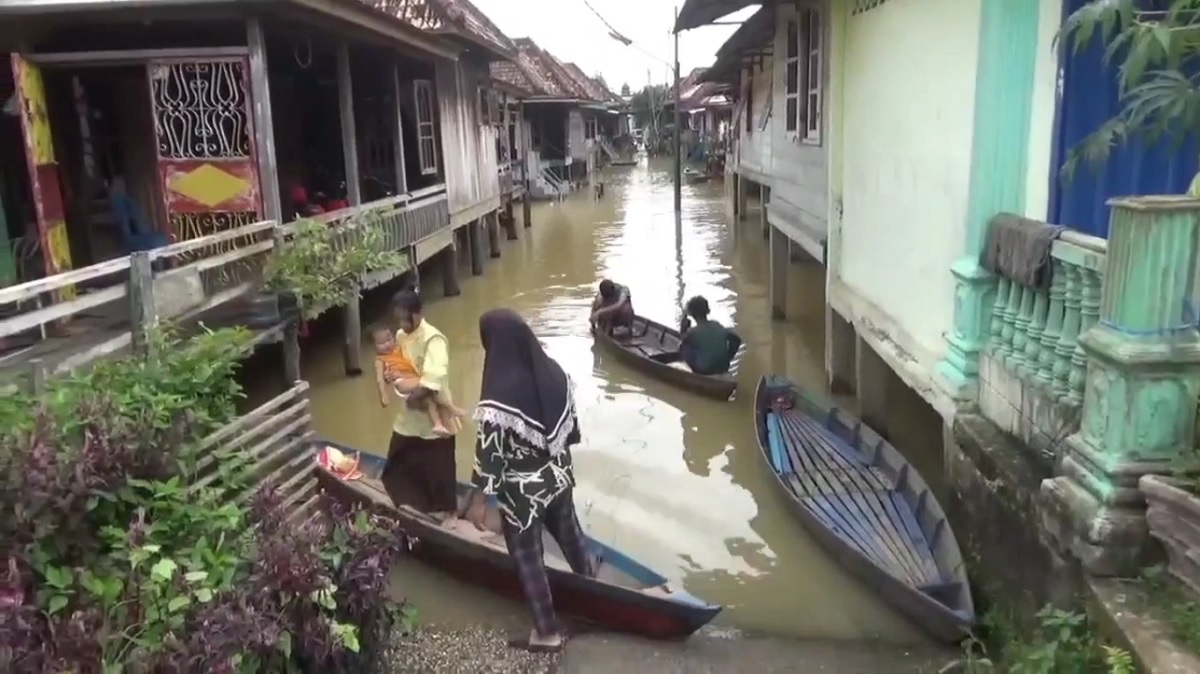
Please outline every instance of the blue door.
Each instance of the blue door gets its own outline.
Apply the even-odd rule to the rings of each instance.
[[[1104,48],[1100,39],[1076,53],[1070,40],[1064,40],[1052,153],[1052,169],[1048,220],[1096,236],[1108,238],[1108,208],[1104,205],[1107,199],[1120,196],[1185,192],[1198,169],[1198,146],[1193,137],[1182,143],[1166,139],[1147,144],[1133,140],[1113,150],[1104,164],[1081,164],[1069,180],[1059,172],[1074,147],[1120,111],[1119,88],[1116,60],[1107,64],[1103,60]],[[1063,0],[1063,17],[1086,4],[1088,0]],[[1149,0],[1146,5],[1165,6],[1169,0]]]

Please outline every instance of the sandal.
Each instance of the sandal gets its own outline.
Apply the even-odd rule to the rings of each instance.
[[[562,638],[558,644],[541,644],[531,643],[528,635],[511,636],[506,643],[511,648],[526,651],[530,653],[541,654],[556,654],[561,652],[565,644],[565,638]]]

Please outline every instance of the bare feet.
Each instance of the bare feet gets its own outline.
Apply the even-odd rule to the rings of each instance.
[[[441,437],[449,437],[455,434],[441,423],[433,424],[432,431],[435,435]]]

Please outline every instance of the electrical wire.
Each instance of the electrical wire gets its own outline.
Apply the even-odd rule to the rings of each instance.
[[[615,28],[607,19],[596,10],[588,0],[581,0],[586,7],[609,29],[611,37],[625,45],[631,47],[647,56],[668,66],[673,67],[671,63],[649,52]]]

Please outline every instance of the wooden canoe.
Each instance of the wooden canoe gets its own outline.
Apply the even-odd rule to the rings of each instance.
[[[961,551],[934,494],[901,453],[862,422],[829,403],[817,400],[780,376],[762,377],[755,392],[755,427],[763,459],[777,479],[776,483],[793,513],[822,546],[891,605],[936,638],[952,643],[966,637],[976,618]]]
[[[641,316],[635,316],[631,330],[618,332],[614,335],[598,330],[593,331],[595,342],[628,366],[667,382],[706,396],[722,400],[732,399],[737,387],[736,374],[745,348],[744,344],[736,355],[727,374],[717,375],[703,375],[694,373],[681,361],[667,363],[655,359],[678,352],[682,339],[679,331]]]
[[[324,492],[342,501],[366,505],[397,519],[409,537],[412,555],[468,583],[481,585],[518,601],[524,599],[520,583],[500,530],[500,513],[493,498],[489,503],[486,533],[461,520],[452,529],[407,506],[395,507],[379,481],[386,459],[320,440],[312,445],[317,478]],[[601,562],[596,579],[572,573],[553,538],[545,534],[545,554],[555,606],[562,614],[609,629],[657,639],[684,639],[708,623],[723,609],[668,584],[667,579],[620,551],[589,537],[590,553]],[[345,481],[325,466],[321,456],[329,446],[346,455],[357,455],[359,478]],[[466,498],[469,486],[459,484],[460,501]]]

